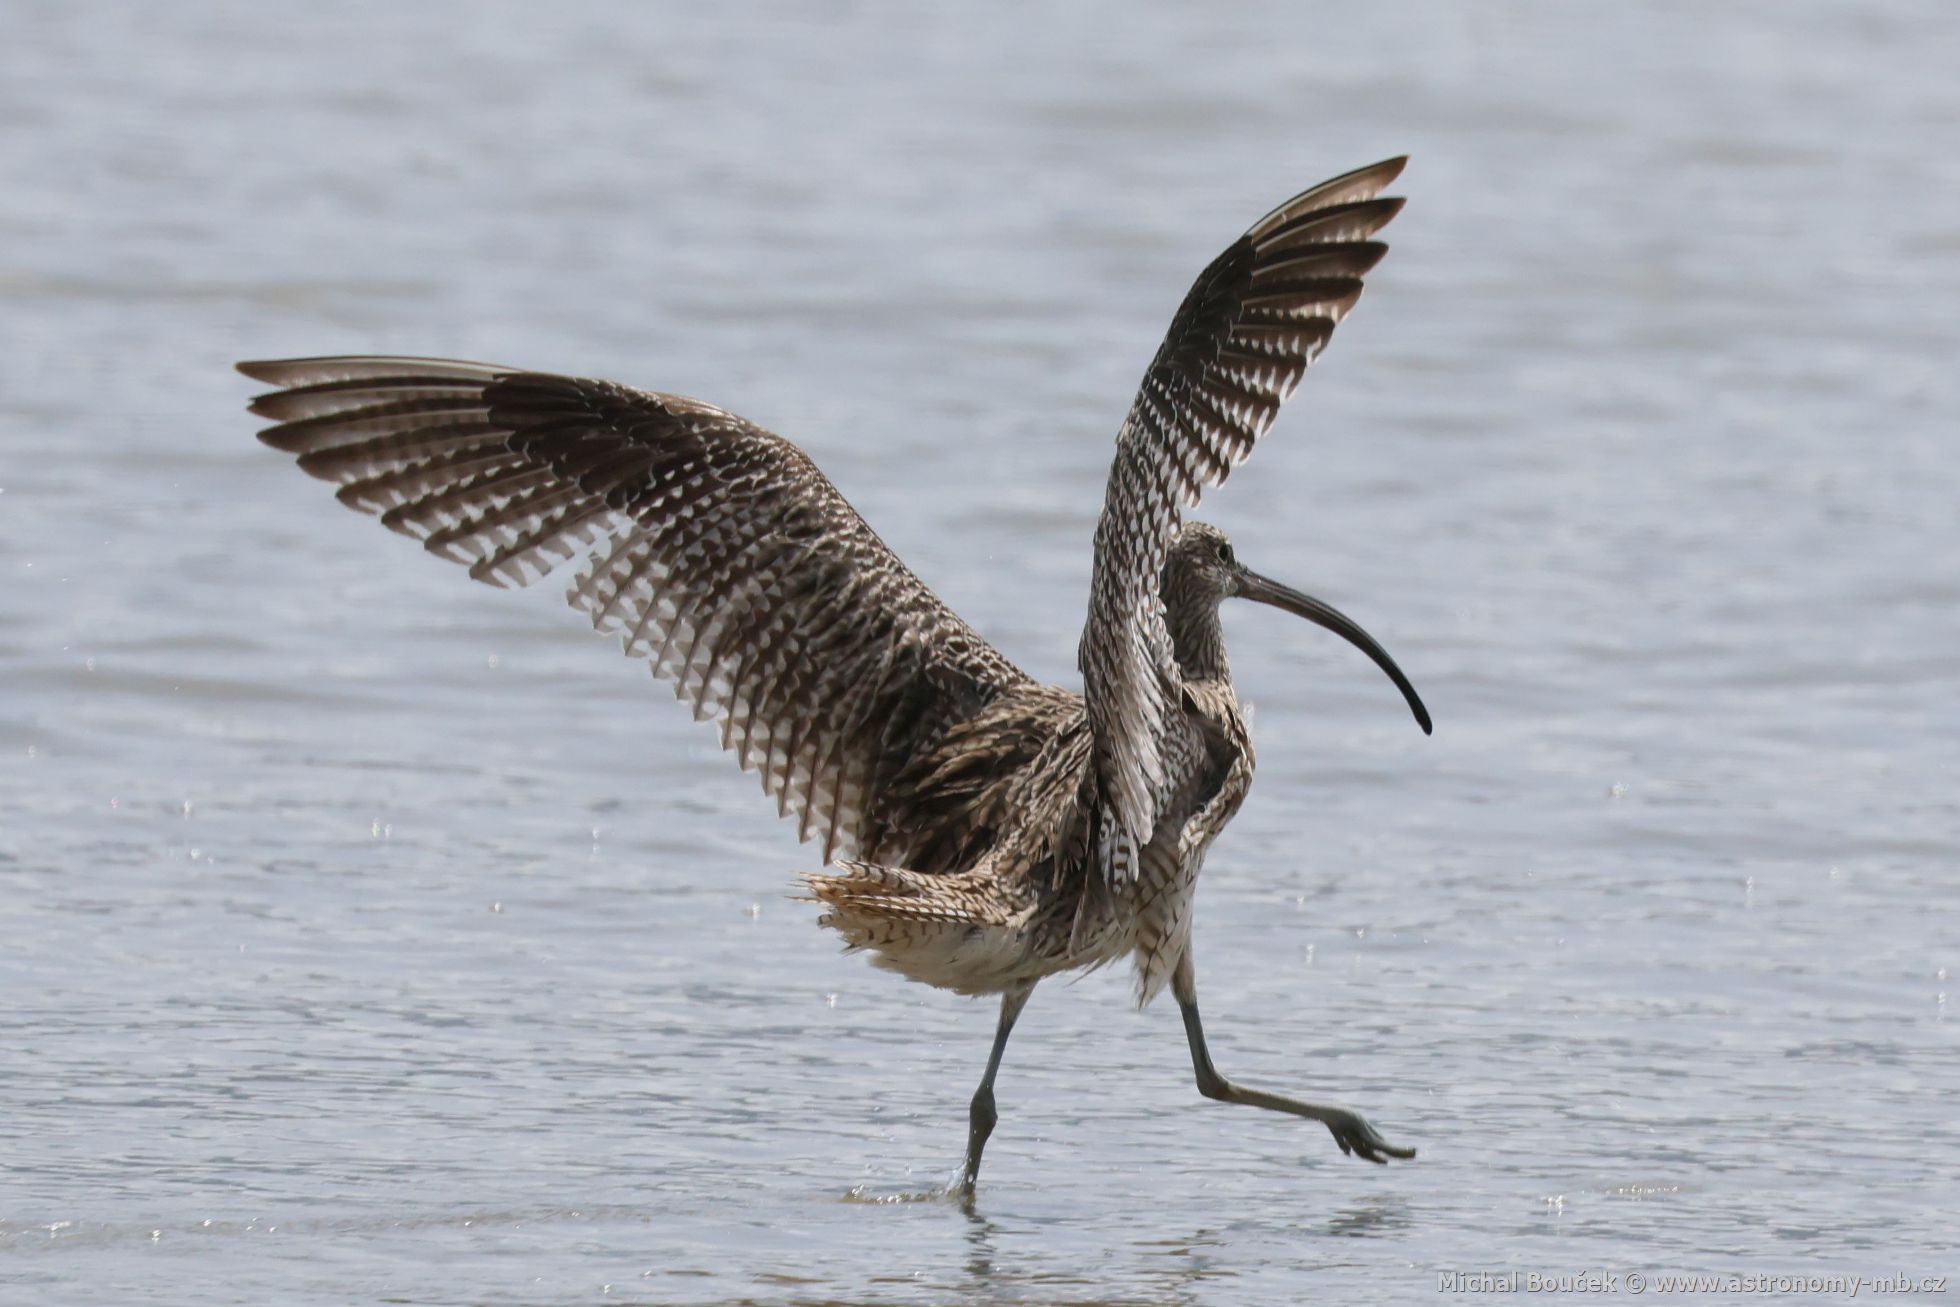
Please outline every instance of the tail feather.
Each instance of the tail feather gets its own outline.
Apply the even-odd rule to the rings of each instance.
[[[832,916],[839,912],[880,917],[894,920],[969,925],[1004,925],[994,886],[973,874],[929,874],[859,861],[841,860],[834,864],[843,874],[810,874],[803,876],[813,898],[832,907]]]
[[[808,874],[803,877],[811,898],[827,908],[818,923],[843,935],[848,951],[869,950],[875,964],[920,982],[966,994],[995,993],[1051,971],[1040,945],[1040,933],[1031,928],[1035,905],[1031,897],[1022,902],[1005,890],[987,862],[960,874],[935,874],[855,861],[839,861],[837,874]]]

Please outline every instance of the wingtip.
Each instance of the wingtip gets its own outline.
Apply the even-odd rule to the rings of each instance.
[[[1408,162],[1409,155],[1398,155],[1339,175],[1307,188],[1269,212],[1245,233],[1256,242],[1267,238],[1284,225],[1346,206],[1373,204],[1382,207],[1390,218],[1399,209],[1402,201],[1382,197],[1381,192],[1394,182]]]
[[[1408,154],[1399,154],[1353,170],[1322,185],[1330,188],[1343,185],[1364,185],[1369,188],[1371,194],[1377,193],[1397,180],[1411,159]]]
[[[252,379],[284,388],[366,381],[381,381],[411,377],[419,379],[439,378],[461,382],[485,382],[520,370],[500,365],[456,359],[400,355],[326,355],[240,361],[234,364],[236,370]]]
[[[1399,197],[1381,196],[1381,192],[1394,184],[1399,178],[1409,162],[1409,155],[1397,155],[1357,171],[1357,179],[1365,179],[1374,196],[1387,200],[1392,198],[1398,209],[1404,201]]]
[[[1395,155],[1378,163],[1372,163],[1363,169],[1355,169],[1348,173],[1348,177],[1357,182],[1365,178],[1377,188],[1395,185],[1397,176],[1401,176],[1401,170],[1409,168],[1409,157],[1405,155]]]

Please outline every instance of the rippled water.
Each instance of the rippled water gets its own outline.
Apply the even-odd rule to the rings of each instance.
[[[229,6],[9,6],[0,106],[0,1297],[10,1302],[1435,1302],[1447,1270],[1947,1274],[1957,1267],[1955,834],[1960,834],[1960,546],[1953,453],[1960,274],[1960,28],[1944,6],[1302,6],[1271,1],[1226,9],[822,7],[379,6],[306,15]],[[1380,1170],[1341,1157],[1317,1127],[1200,1100],[1170,1004],[1134,1014],[1123,974],[1042,987],[1010,1046],[980,1204],[887,1203],[952,1175],[993,1012],[845,959],[786,890],[811,859],[668,696],[542,592],[493,593],[350,513],[254,440],[233,358],[362,349],[452,354],[597,374],[716,399],[802,442],[916,570],[1031,672],[1068,684],[1112,430],[1188,278],[1250,219],[1304,183],[1406,149],[1409,205],[1368,297],[1245,475],[1206,505],[1254,566],[1340,602],[1396,652],[1438,717],[1432,741],[1351,649],[1265,609],[1230,614],[1237,676],[1258,707],[1259,782],[1207,871],[1196,944],[1216,1055],[1231,1075],[1353,1102],[1421,1159]]]

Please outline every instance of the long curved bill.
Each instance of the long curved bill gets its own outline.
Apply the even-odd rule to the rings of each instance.
[[[1295,614],[1339,635],[1369,656],[1401,690],[1424,734],[1432,733],[1431,718],[1415,689],[1385,649],[1358,624],[1330,604],[1247,570],[1241,570],[1239,596]]]

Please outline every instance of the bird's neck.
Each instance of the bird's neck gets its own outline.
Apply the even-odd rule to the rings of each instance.
[[[1186,681],[1229,681],[1230,675],[1217,603],[1173,606],[1166,615],[1179,670]]]

